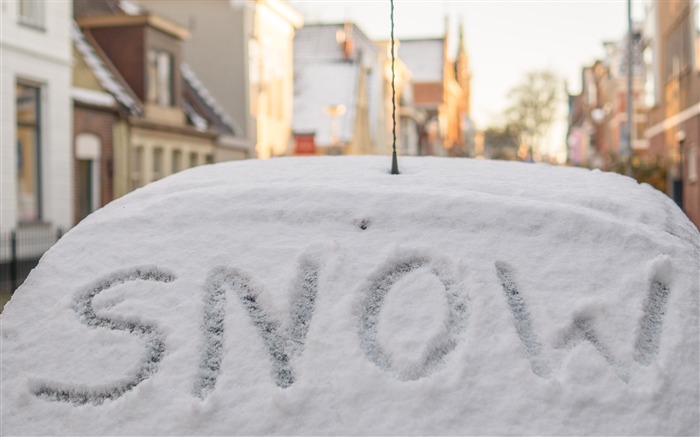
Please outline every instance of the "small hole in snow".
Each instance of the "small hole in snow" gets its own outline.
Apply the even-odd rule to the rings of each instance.
[[[358,227],[362,230],[366,230],[369,226],[370,225],[370,221],[367,219],[363,219],[357,222],[356,222]]]

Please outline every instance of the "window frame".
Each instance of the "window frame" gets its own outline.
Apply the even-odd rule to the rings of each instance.
[[[101,207],[101,162],[103,145],[102,140],[99,136],[91,132],[84,131],[78,132],[74,139],[74,158],[76,162],[75,172],[76,170],[75,180],[77,185],[80,180],[80,185],[75,187],[76,202],[77,214],[76,219],[81,220]],[[86,173],[89,175],[88,180],[81,179]],[[87,204],[83,203],[84,199],[88,201]]]
[[[138,145],[133,147],[131,154],[131,161],[130,184],[131,184],[130,191],[140,188],[145,185],[144,184],[145,148],[146,147]]]
[[[19,0],[17,3],[17,20],[19,24],[36,30],[45,31],[46,29],[46,2],[42,0]]]
[[[183,168],[182,163],[183,159],[183,155],[182,151],[178,149],[174,149],[172,152],[171,163],[171,174],[174,174],[181,171]]]
[[[15,106],[16,118],[15,122],[16,134],[16,172],[16,188],[15,192],[17,196],[16,202],[18,221],[20,223],[39,223],[43,221],[44,214],[43,195],[44,194],[42,172],[43,153],[42,146],[43,146],[42,135],[43,129],[42,122],[43,110],[42,112],[43,85],[17,79],[15,86]],[[33,167],[34,173],[32,180],[35,187],[33,206],[35,210],[34,218],[29,219],[23,218],[23,209],[20,205],[21,173],[25,164],[23,160],[23,146],[20,150],[20,128],[30,128],[33,135],[34,143],[32,147],[34,153],[33,160]],[[20,108],[19,101],[19,88],[23,88],[34,90],[34,121],[28,121],[21,120],[19,113]]]
[[[155,181],[161,179],[165,176],[165,167],[164,162],[165,152],[163,147],[154,147],[152,151],[152,180]]]
[[[175,73],[174,66],[175,58],[173,54],[165,50],[154,48],[149,48],[146,57],[147,86],[146,93],[146,99],[148,103],[164,107],[173,107],[175,104]],[[167,78],[167,84],[166,82],[162,79]]]
[[[686,151],[686,171],[688,183],[693,184],[698,181],[698,148],[696,144],[691,144]]]

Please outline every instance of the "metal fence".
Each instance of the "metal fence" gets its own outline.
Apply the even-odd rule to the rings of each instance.
[[[21,285],[38,262],[42,255],[61,238],[63,232],[61,228],[37,225],[24,227],[0,234],[0,303],[2,308],[9,299],[14,291]]]

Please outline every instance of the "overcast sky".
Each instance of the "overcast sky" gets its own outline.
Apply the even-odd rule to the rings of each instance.
[[[445,16],[449,16],[451,44],[456,51],[457,28],[460,22],[464,23],[465,42],[469,54],[472,73],[472,116],[479,128],[498,123],[506,104],[508,91],[521,80],[527,71],[548,68],[558,73],[568,83],[571,93],[580,90],[580,72],[582,67],[603,56],[603,42],[622,38],[627,28],[627,4],[626,0],[544,1],[496,1],[394,0],[395,37],[400,38],[435,37],[443,34],[445,26]],[[386,0],[363,0],[345,1],[323,0],[292,0],[291,4],[304,15],[305,23],[353,21],[372,39],[388,39],[390,35],[390,2]],[[563,145],[565,132],[564,122],[565,111],[562,107],[561,120],[552,133],[551,148]],[[643,0],[633,0],[634,19],[643,18]]]

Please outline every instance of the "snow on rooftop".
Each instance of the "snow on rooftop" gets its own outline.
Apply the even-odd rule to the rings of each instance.
[[[44,257],[2,312],[2,435],[105,435],[356,434],[565,435],[686,435],[699,433],[699,233],[672,201],[656,190],[619,175],[543,165],[436,158],[401,158],[401,175],[388,175],[389,160],[383,157],[257,159],[197,167],[150,184],[98,210],[65,235]]]
[[[88,89],[75,86],[71,88],[71,96],[75,101],[100,107],[112,108],[116,108],[116,100],[112,94],[105,92]]]
[[[119,6],[123,12],[129,15],[140,15],[144,13],[144,9],[139,5],[132,1],[126,0],[119,0]]]
[[[198,114],[190,104],[183,100],[182,104],[184,112],[198,131],[206,131],[208,127],[208,121]]]
[[[204,85],[198,78],[194,72],[188,64],[182,63],[180,66],[180,70],[184,79],[192,88],[202,100],[231,132],[240,132],[231,119]],[[195,112],[191,105],[186,105],[185,109],[192,118],[195,125],[199,130],[206,121]]]

